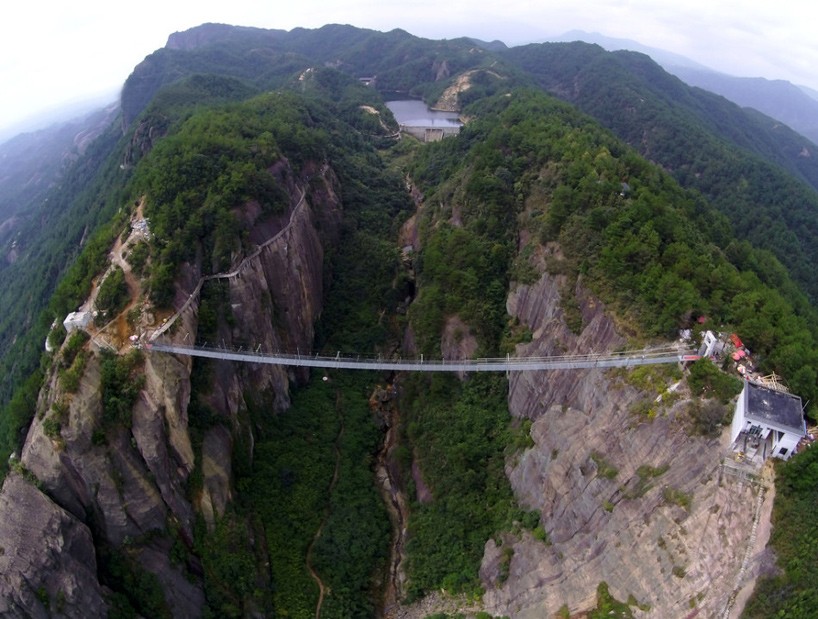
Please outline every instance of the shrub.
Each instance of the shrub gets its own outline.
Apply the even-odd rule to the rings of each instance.
[[[540,511],[535,509],[523,513],[520,518],[520,523],[524,528],[532,530],[536,528],[539,524],[541,519],[541,515]]]
[[[651,480],[664,474],[670,466],[666,464],[658,467],[654,467],[649,465],[641,465],[636,472],[638,479],[636,484],[633,488],[623,491],[623,496],[627,499],[635,499],[640,498],[646,494],[652,487]]]
[[[140,350],[133,350],[122,358],[110,352],[103,352],[101,367],[103,412],[103,419],[106,424],[114,424],[121,423],[125,425],[130,425],[131,415],[131,409],[144,383],[145,377],[137,374],[143,359]]]
[[[689,494],[669,486],[666,486],[663,490],[663,498],[667,503],[677,505],[687,510],[690,508],[692,500],[692,496]]]
[[[76,330],[71,334],[63,348],[61,354],[61,364],[63,367],[67,367],[71,366],[76,356],[85,344],[90,338],[86,332],[80,330]]]
[[[61,423],[56,415],[52,415],[43,420],[43,431],[51,440],[58,440],[61,436]]]
[[[129,293],[123,270],[119,267],[115,266],[101,284],[99,290],[95,303],[101,314],[105,314],[107,317],[112,318],[118,314],[123,308],[129,299]]]
[[[63,344],[66,338],[67,334],[66,330],[62,324],[58,323],[54,328],[49,331],[48,342],[52,349],[56,350]]]
[[[60,369],[59,374],[60,386],[68,393],[75,393],[78,389],[80,380],[84,372],[88,357],[88,353],[82,349],[77,355],[68,369]]]
[[[511,440],[510,450],[514,452],[523,451],[534,446],[535,442],[531,435],[532,420],[528,419],[523,419],[516,428],[512,427],[510,430]]]
[[[114,592],[111,598],[112,605],[111,616],[132,617],[140,615],[160,619],[169,619],[172,615],[166,603],[161,585],[156,575],[148,571],[127,551],[106,546],[98,550],[98,569],[101,582]]]
[[[620,601],[613,597],[610,592],[607,583],[603,581],[597,587],[597,607],[588,613],[588,619],[609,619],[613,618],[622,619],[633,619],[633,614],[628,604]]]
[[[141,241],[134,245],[127,258],[132,269],[136,274],[141,276],[144,272],[150,251],[148,244]]]
[[[691,424],[690,430],[694,434],[705,436],[711,438],[717,437],[720,433],[722,427],[729,422],[731,412],[730,408],[717,399],[709,399],[707,400],[698,400],[691,402],[688,406],[687,411]]]
[[[544,528],[540,525],[532,529],[532,534],[535,539],[549,545],[548,535]]]
[[[503,548],[500,559],[499,568],[498,581],[501,585],[507,581],[510,571],[510,564],[514,554],[514,548],[508,546]]]
[[[688,381],[692,393],[697,396],[715,399],[725,404],[742,391],[742,381],[721,371],[708,359],[700,359],[691,365],[689,370]]]
[[[618,469],[607,461],[602,455],[595,451],[591,453],[591,460],[596,464],[598,476],[607,479],[614,479],[618,474]]]

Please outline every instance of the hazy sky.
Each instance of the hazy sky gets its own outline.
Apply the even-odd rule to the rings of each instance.
[[[710,67],[736,75],[783,79],[818,89],[818,38],[815,23],[818,12],[812,0],[743,0],[560,0],[485,2],[481,0],[299,0],[284,3],[267,0],[143,0],[127,3],[92,0],[23,2],[4,5],[0,22],[0,82],[3,86],[0,102],[0,130],[48,108],[106,93],[112,101],[133,67],[152,51],[165,45],[169,33],[210,22],[290,30],[299,26],[313,28],[329,23],[344,23],[384,31],[399,27],[423,38],[447,38],[471,36],[487,40],[500,39],[510,45],[539,41],[576,29],[627,39],[681,54]]]

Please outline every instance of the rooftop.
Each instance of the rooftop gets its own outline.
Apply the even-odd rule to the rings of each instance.
[[[795,430],[800,433],[804,432],[803,410],[800,397],[779,391],[770,390],[752,382],[747,382],[748,397],[746,417],[755,420]]]

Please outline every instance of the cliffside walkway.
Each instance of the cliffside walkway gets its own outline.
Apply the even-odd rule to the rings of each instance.
[[[159,342],[149,342],[144,345],[144,349],[151,353],[157,352],[249,363],[334,369],[440,372],[497,372],[563,370],[599,368],[632,367],[644,365],[674,363],[696,360],[698,356],[692,351],[684,351],[674,348],[652,349],[614,353],[571,355],[543,357],[522,357],[486,358],[459,360],[431,359],[403,359],[342,355],[339,351],[335,356],[274,352],[263,352],[259,349],[239,350],[198,345],[167,344]]]
[[[248,263],[254,259],[268,246],[276,241],[289,231],[296,217],[305,207],[306,190],[302,189],[301,197],[296,205],[291,211],[289,220],[285,227],[276,234],[259,245],[253,252],[246,256],[236,268],[229,272],[224,272],[201,277],[193,291],[179,310],[172,315],[161,327],[152,333],[149,339],[154,340],[170,329],[181,314],[189,308],[193,301],[197,299],[204,283],[212,280],[233,278],[240,274]],[[322,173],[326,172],[327,166],[323,165]]]

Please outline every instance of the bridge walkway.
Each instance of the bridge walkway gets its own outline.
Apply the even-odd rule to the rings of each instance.
[[[263,352],[259,349],[237,350],[197,345],[167,344],[155,341],[144,344],[145,350],[152,353],[157,352],[249,363],[332,369],[410,371],[435,372],[497,372],[562,370],[623,367],[684,362],[698,359],[694,352],[668,348],[612,353],[573,355],[546,357],[521,357],[487,358],[460,360],[430,359],[401,359],[343,355],[339,352],[334,356],[272,352]]]

